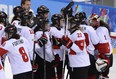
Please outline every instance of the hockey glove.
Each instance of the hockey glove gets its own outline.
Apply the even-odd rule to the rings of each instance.
[[[53,35],[52,38],[53,45],[56,45],[60,47],[62,45],[61,40],[60,38],[55,38]]]
[[[60,61],[60,58],[58,54],[56,54],[55,57],[55,59],[51,62],[52,66],[53,67],[57,67]]]
[[[34,63],[33,65],[33,61],[31,61],[32,67],[32,71],[35,72],[36,72],[38,68],[38,64]]]
[[[96,62],[95,63],[96,68],[98,71],[99,72],[104,72],[108,67],[108,61],[105,59],[98,58]]]
[[[70,48],[73,44],[72,40],[68,37],[67,36],[63,36],[62,39],[62,44],[68,48]]]
[[[40,46],[41,47],[46,44],[48,40],[46,36],[47,35],[41,35],[43,36],[38,39],[38,43]]]

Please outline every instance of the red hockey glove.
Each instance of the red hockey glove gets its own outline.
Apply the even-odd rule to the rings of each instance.
[[[63,36],[62,39],[62,44],[68,48],[70,48],[73,44],[72,40],[68,37],[67,36]]]
[[[40,46],[41,47],[47,43],[48,39],[46,35],[41,35],[43,36],[38,39],[38,43]]]

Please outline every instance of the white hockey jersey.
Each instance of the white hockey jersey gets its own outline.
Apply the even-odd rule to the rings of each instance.
[[[87,51],[92,55],[94,55],[94,51],[95,49],[94,45],[97,45],[99,43],[99,39],[96,33],[96,32],[92,26],[84,25],[80,25],[80,26],[82,29],[83,34],[84,32],[86,44],[87,47]]]
[[[73,44],[71,47],[68,51],[69,59],[69,63],[70,67],[83,67],[91,65],[90,64],[89,56],[86,50],[85,36],[84,35],[80,30],[76,30],[73,34],[68,34],[68,37],[72,40]]]
[[[8,59],[9,57],[9,62],[10,62],[13,75],[14,75],[30,71],[32,71],[31,63],[30,60],[29,55],[31,51],[30,48],[29,43],[24,37],[20,37],[20,39],[11,39],[7,41],[2,45],[4,46],[0,48],[1,54],[0,55],[5,54],[7,53]]]
[[[49,34],[50,32],[50,37],[54,36],[56,39],[61,40],[63,35],[64,35],[64,29],[61,28],[61,30],[59,30],[55,27],[50,27]],[[61,62],[63,59],[64,46],[62,45],[63,46],[58,46],[54,45],[53,48],[53,50],[55,54],[59,54]]]
[[[106,27],[98,27],[96,30],[96,32],[98,36],[100,41],[98,45],[97,46],[99,53],[110,54],[112,53],[112,49],[111,40],[108,30]]]
[[[45,32],[46,37],[47,35],[48,41],[45,45],[45,60],[49,62],[50,62],[54,59],[52,51],[52,45],[50,41],[49,34],[48,32]],[[38,47],[40,48],[35,47],[36,49],[37,54],[43,59],[44,59],[44,56],[43,47]],[[35,34],[35,38],[38,40],[43,34],[43,32],[41,31],[37,31]]]
[[[32,53],[31,51],[31,56],[30,57],[32,61],[33,59],[33,54],[34,40],[34,31],[30,28],[26,26],[22,26],[18,23],[21,21],[14,20],[12,23],[17,27],[18,34],[22,36],[28,40],[30,44],[29,46],[31,47]]]

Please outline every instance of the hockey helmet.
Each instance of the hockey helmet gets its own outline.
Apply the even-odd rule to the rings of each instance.
[[[8,24],[4,31],[5,31],[6,37],[6,39],[9,39],[15,36],[17,32],[17,29],[15,25]]]
[[[49,10],[46,6],[42,5],[37,8],[37,13],[39,14],[43,14],[41,13],[45,14],[43,13],[49,13]]]
[[[15,16],[19,16],[20,17],[22,13],[22,11],[23,13],[25,9],[24,9],[20,6],[16,6],[13,10],[13,12]]]
[[[5,25],[7,25],[8,21],[8,17],[6,13],[2,11],[0,11],[0,22],[1,22]]]
[[[89,25],[95,27],[93,28],[97,28],[100,24],[100,19],[98,15],[94,13],[93,13],[89,16],[88,21]]]
[[[79,28],[81,21],[78,17],[73,16],[70,20],[69,23],[70,24],[68,28],[68,29],[71,33],[73,30],[77,30]]]
[[[81,21],[82,25],[83,24],[85,23],[87,18],[86,17],[86,13],[84,12],[77,12],[75,15],[75,17],[78,17]]]

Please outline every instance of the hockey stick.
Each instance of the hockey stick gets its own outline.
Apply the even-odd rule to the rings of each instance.
[[[55,73],[55,79],[58,79],[57,71],[57,67],[54,67]],[[53,43],[52,39],[52,35],[50,33],[51,45],[53,45]],[[52,47],[52,53],[55,60],[54,50],[53,52],[53,46]]]
[[[35,40],[32,41],[34,42],[33,49],[33,57],[32,66],[36,63],[34,62],[35,58]],[[34,79],[34,73],[32,69],[32,79]]]
[[[64,15],[65,21],[65,25],[64,34],[66,38],[66,31],[68,27],[68,12],[67,14],[68,9],[70,9],[74,3],[72,0],[64,9]],[[65,60],[66,50],[66,46],[64,49],[63,61],[62,74],[62,79],[64,79],[65,67]]]
[[[62,79],[64,79],[65,67],[65,60],[66,56],[65,58],[66,54],[66,46],[64,49],[63,57],[63,61],[62,74]],[[68,15],[66,16],[67,18],[65,21],[66,21],[65,24],[65,28],[64,31],[65,29],[64,33],[65,37],[66,37],[66,32],[68,25]]]
[[[46,57],[45,52],[45,45],[43,45],[43,53],[44,57],[43,55],[44,61],[44,79],[46,79],[46,60],[45,55]],[[43,30],[42,28],[43,32],[43,35],[45,35],[45,25],[43,21]]]

